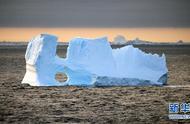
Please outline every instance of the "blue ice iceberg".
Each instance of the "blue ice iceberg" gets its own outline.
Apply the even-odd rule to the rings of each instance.
[[[27,83],[33,86],[64,86],[68,85],[81,86],[131,86],[154,85],[161,85],[166,84],[167,80],[167,74],[168,72],[166,64],[165,55],[160,56],[156,54],[147,54],[137,48],[135,48],[132,46],[127,46],[117,49],[112,49],[106,37],[97,39],[91,39],[77,38],[70,41],[68,46],[66,58],[61,58],[56,55],[57,37],[52,35],[42,34],[35,37],[29,43],[26,52],[25,56],[26,62],[26,73],[21,83]],[[68,78],[66,82],[61,83],[54,78],[57,72],[61,72],[66,74]]]

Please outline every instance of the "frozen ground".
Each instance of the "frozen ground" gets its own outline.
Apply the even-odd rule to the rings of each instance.
[[[1,46],[0,51],[0,119],[0,123],[69,123],[124,123],[133,123],[178,123],[178,121],[171,121],[167,118],[168,112],[168,103],[173,102],[190,102],[190,87],[180,87],[176,88],[170,87],[129,87],[89,88],[67,87],[33,87],[26,85],[20,85],[25,72],[25,61],[24,59],[25,47],[12,47],[4,49]],[[169,73],[168,85],[190,85],[190,46],[138,46],[142,49],[149,51],[153,51],[158,53],[165,52],[166,55]],[[66,46],[60,46],[57,53],[62,57],[65,57]],[[186,121],[179,121],[188,123],[187,119]],[[113,47],[119,47],[118,45]]]

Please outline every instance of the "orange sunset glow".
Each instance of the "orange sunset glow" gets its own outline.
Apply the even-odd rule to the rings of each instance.
[[[72,38],[76,37],[95,38],[99,37],[106,36],[108,37],[109,41],[113,41],[113,38],[117,35],[124,35],[127,40],[131,40],[137,38],[137,37],[143,40],[158,42],[175,42],[181,40],[185,41],[186,42],[190,42],[190,28],[0,28],[0,41],[11,41],[15,42],[20,41],[28,41],[33,37],[41,33],[47,33],[56,35],[59,39],[58,40],[63,42],[67,42],[71,40]]]

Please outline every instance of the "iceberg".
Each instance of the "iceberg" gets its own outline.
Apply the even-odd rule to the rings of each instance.
[[[78,86],[96,87],[101,86],[133,86],[156,85],[162,85],[167,83],[167,75],[168,71],[167,69],[165,55],[160,56],[156,54],[148,54],[144,52],[137,48],[135,48],[131,45],[125,46],[121,48],[116,49],[112,49],[106,37],[99,38],[95,39],[76,38],[70,41],[67,49],[67,53],[66,58],[61,58],[56,55],[57,37],[53,35],[45,34],[40,34],[32,39],[28,44],[25,56],[26,64],[26,73],[21,83],[27,83],[33,86],[69,86],[67,85]],[[68,78],[64,83],[59,82],[54,76],[58,73],[62,73],[66,74]]]
[[[127,43],[127,41],[124,36],[120,35],[117,35],[114,39],[112,43],[115,45],[123,45]]]

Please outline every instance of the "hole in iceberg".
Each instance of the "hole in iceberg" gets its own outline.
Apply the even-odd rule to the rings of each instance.
[[[61,72],[57,72],[55,76],[55,78],[58,82],[62,83],[66,82],[68,78],[66,74]]]

